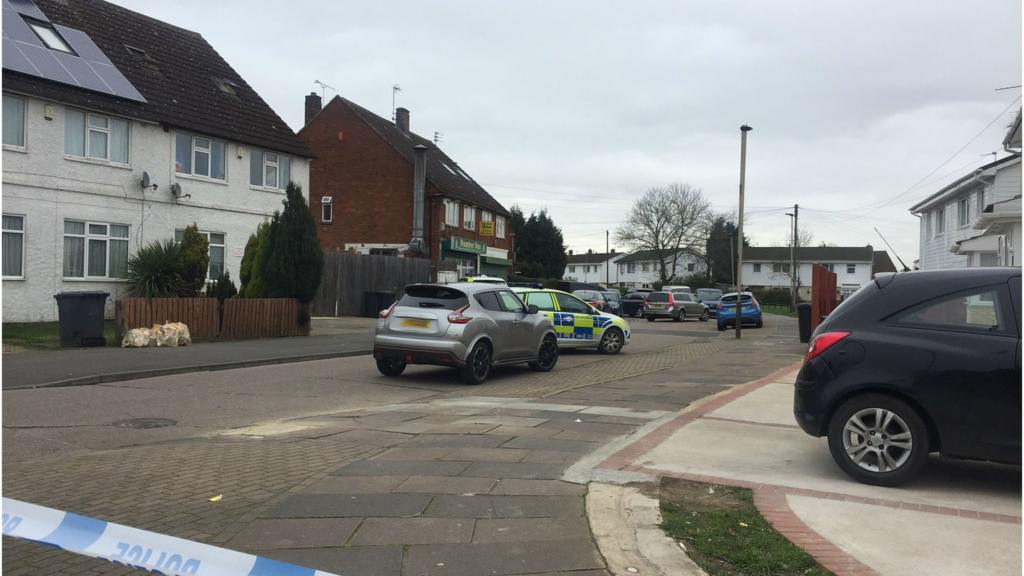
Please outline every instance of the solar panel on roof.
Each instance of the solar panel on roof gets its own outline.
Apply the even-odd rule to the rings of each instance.
[[[113,64],[87,34],[78,30],[54,24],[52,30],[73,50],[74,54],[48,48],[24,20],[23,16],[50,22],[31,0],[3,0],[3,68],[53,81],[136,101],[143,102],[147,101],[123,74]]]

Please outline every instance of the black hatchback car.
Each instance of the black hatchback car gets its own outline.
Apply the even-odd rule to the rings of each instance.
[[[910,480],[923,468],[930,452],[939,452],[946,456],[1021,464],[1021,270],[1007,267],[881,274],[841,304],[816,330],[795,384],[794,414],[802,430],[814,436],[827,436],[832,457],[845,472],[862,482],[890,487]]]

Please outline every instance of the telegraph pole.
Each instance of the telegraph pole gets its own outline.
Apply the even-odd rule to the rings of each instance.
[[[786,213],[786,215],[793,218],[792,226],[791,239],[791,309],[796,311],[797,297],[797,291],[799,284],[799,280],[798,276],[799,270],[797,266],[797,258],[796,254],[798,245],[798,204],[794,204],[794,213]]]
[[[609,236],[609,232],[610,231],[606,230],[606,251],[605,255],[606,259],[605,261],[606,271],[606,288],[609,288],[610,284],[610,264],[609,257],[610,251]]]
[[[742,276],[743,232],[744,199],[745,187],[745,172],[746,152],[747,134],[752,128],[745,124],[740,127],[741,133],[741,148],[739,194],[737,237],[737,248],[736,285],[737,296],[736,307],[735,338],[741,339],[742,314]]]

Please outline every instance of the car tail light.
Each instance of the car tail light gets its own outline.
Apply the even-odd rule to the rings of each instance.
[[[670,305],[674,304],[674,298],[672,294],[670,293],[669,292],[667,301]]]
[[[757,300],[755,300],[757,299],[752,297],[751,299],[752,305],[756,308],[760,307],[759,306],[759,304]]]
[[[379,316],[380,319],[386,319],[390,316],[397,304],[397,300],[396,302],[389,306],[387,309],[380,311]]]
[[[447,318],[449,323],[454,324],[465,324],[469,322],[473,317],[464,316],[462,313],[469,308],[469,305],[467,304],[455,310],[449,314]]]
[[[850,332],[838,331],[825,332],[815,337],[812,341],[808,351],[805,357],[805,362],[808,362],[821,354],[826,350],[846,337],[850,335]]]

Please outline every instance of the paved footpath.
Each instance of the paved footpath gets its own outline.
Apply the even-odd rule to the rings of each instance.
[[[772,317],[763,330],[747,330],[741,342],[715,331],[713,325],[688,323],[677,344],[655,351],[599,357],[545,374],[522,372],[475,388],[435,383],[437,368],[413,369],[400,379],[380,382],[433,393],[419,400],[355,411],[325,413],[231,430],[213,435],[89,453],[73,452],[22,462],[4,469],[4,492],[8,496],[151,530],[246,551],[346,575],[607,575],[605,564],[592,538],[583,506],[587,486],[560,480],[570,465],[592,457],[612,441],[657,426],[694,401],[765,375],[797,360],[801,351],[792,320]],[[130,574],[108,564],[27,543],[3,539],[5,574]],[[209,503],[208,496],[224,494],[220,503]]]

